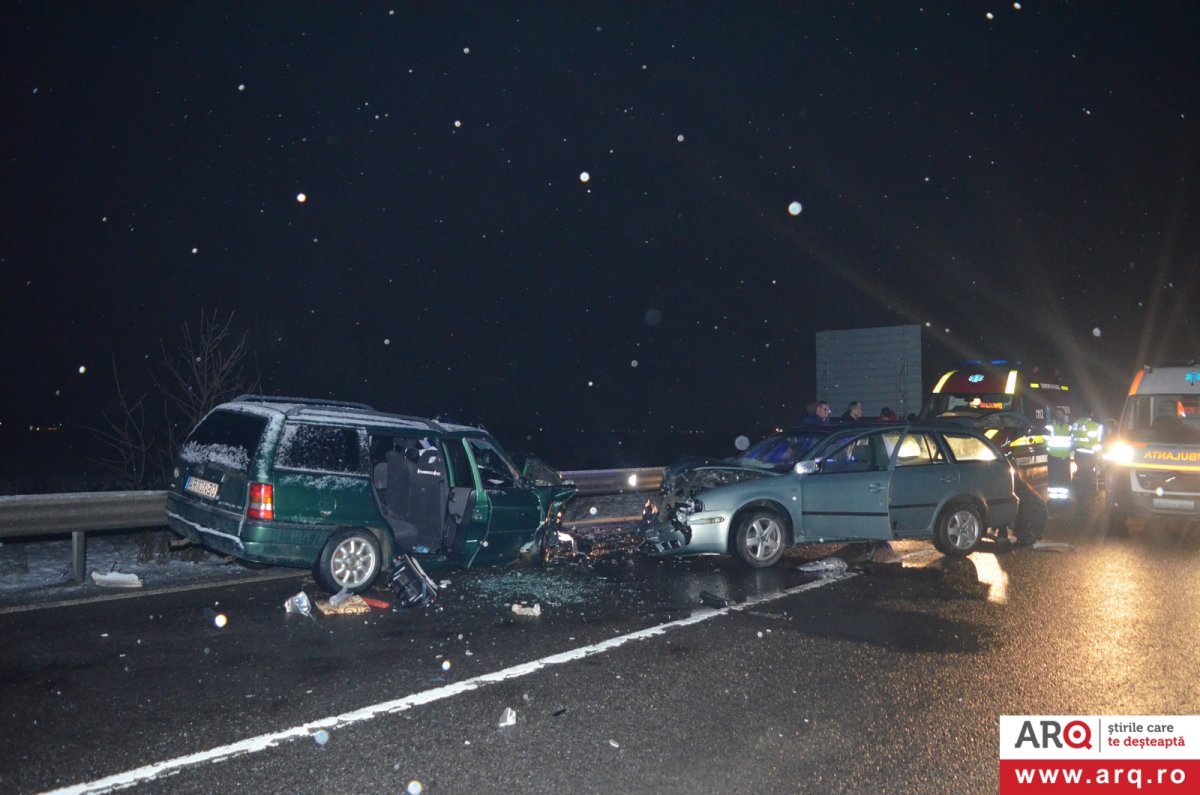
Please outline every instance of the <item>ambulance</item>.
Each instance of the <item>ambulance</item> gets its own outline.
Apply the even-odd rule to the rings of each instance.
[[[1103,454],[1110,529],[1123,530],[1128,518],[1175,517],[1194,521],[1200,519],[1200,357],[1166,361],[1159,365],[1145,367],[1134,376],[1116,433],[1105,439]]]
[[[995,442],[1015,466],[1022,479],[1036,491],[1044,495],[1047,483],[1047,442],[1045,431],[1055,408],[1063,408],[1069,420],[1072,412],[1072,392],[1057,374],[1046,377],[1036,368],[1026,369],[1003,360],[966,362],[961,368],[944,373],[936,383],[921,417],[969,422]]]

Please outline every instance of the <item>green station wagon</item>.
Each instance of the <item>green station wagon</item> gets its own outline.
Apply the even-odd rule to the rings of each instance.
[[[938,549],[949,556],[969,555],[988,528],[1008,528],[1019,520],[1012,468],[993,443],[976,431],[952,424],[858,424],[822,429],[825,439],[806,449],[805,458],[783,472],[770,466],[749,467],[742,460],[723,467],[703,467],[664,480],[664,491],[648,503],[642,527],[644,550],[654,555],[731,554],[752,568],[778,563],[788,545],[847,541],[931,538]],[[792,446],[803,440],[798,432]]]
[[[167,520],[173,531],[215,551],[251,563],[311,568],[318,585],[328,592],[365,592],[397,556],[409,553],[424,566],[467,566],[507,562],[557,543],[561,507],[576,491],[553,470],[531,457],[522,469],[489,433],[478,428],[380,412],[366,405],[292,398],[243,396],[214,408],[192,432],[179,452],[168,497]]]

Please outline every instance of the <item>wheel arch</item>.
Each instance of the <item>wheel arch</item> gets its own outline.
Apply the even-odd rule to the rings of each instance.
[[[727,552],[732,553],[737,542],[737,536],[736,529],[747,514],[756,510],[765,509],[775,513],[781,520],[785,533],[785,542],[789,547],[795,543],[794,530],[791,515],[782,504],[774,500],[762,498],[751,501],[740,507],[732,516],[727,534]]]

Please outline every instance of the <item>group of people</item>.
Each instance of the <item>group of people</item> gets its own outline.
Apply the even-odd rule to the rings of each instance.
[[[822,424],[831,424],[831,409],[827,401],[820,400],[808,403],[807,414],[801,425]],[[850,402],[841,416],[841,420],[845,422],[859,422],[862,418],[862,402],[856,400]],[[884,406],[881,410],[879,417],[880,421],[894,421],[898,419],[898,415],[889,407]]]

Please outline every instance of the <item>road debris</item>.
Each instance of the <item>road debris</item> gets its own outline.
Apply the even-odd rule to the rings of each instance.
[[[103,574],[93,571],[91,575],[93,582],[97,585],[106,587],[129,588],[141,588],[143,584],[138,575],[130,573],[112,572]]]
[[[372,609],[361,596],[349,594],[337,603],[333,603],[336,596],[328,600],[317,600],[316,605],[317,609],[324,615],[344,615],[369,613]]]
[[[514,603],[511,608],[512,612],[517,615],[532,617],[537,617],[541,615],[541,608],[540,603],[535,602],[532,606],[520,603]]]
[[[302,591],[287,599],[284,604],[286,612],[291,613],[297,613],[313,619],[312,604],[306,593]]]
[[[837,576],[845,573],[848,568],[848,564],[843,559],[836,557],[823,558],[824,559],[807,562],[797,567],[799,571],[810,573],[818,573],[824,576]]]
[[[1074,547],[1072,544],[1064,542],[1047,542],[1039,541],[1032,544],[1032,549],[1039,550],[1051,550],[1074,551]]]
[[[500,718],[498,726],[502,728],[516,724],[516,712],[510,707],[506,707]]]
[[[723,608],[733,606],[734,604],[733,600],[720,596],[708,591],[701,591],[699,597],[701,602],[709,606],[716,608]]]

